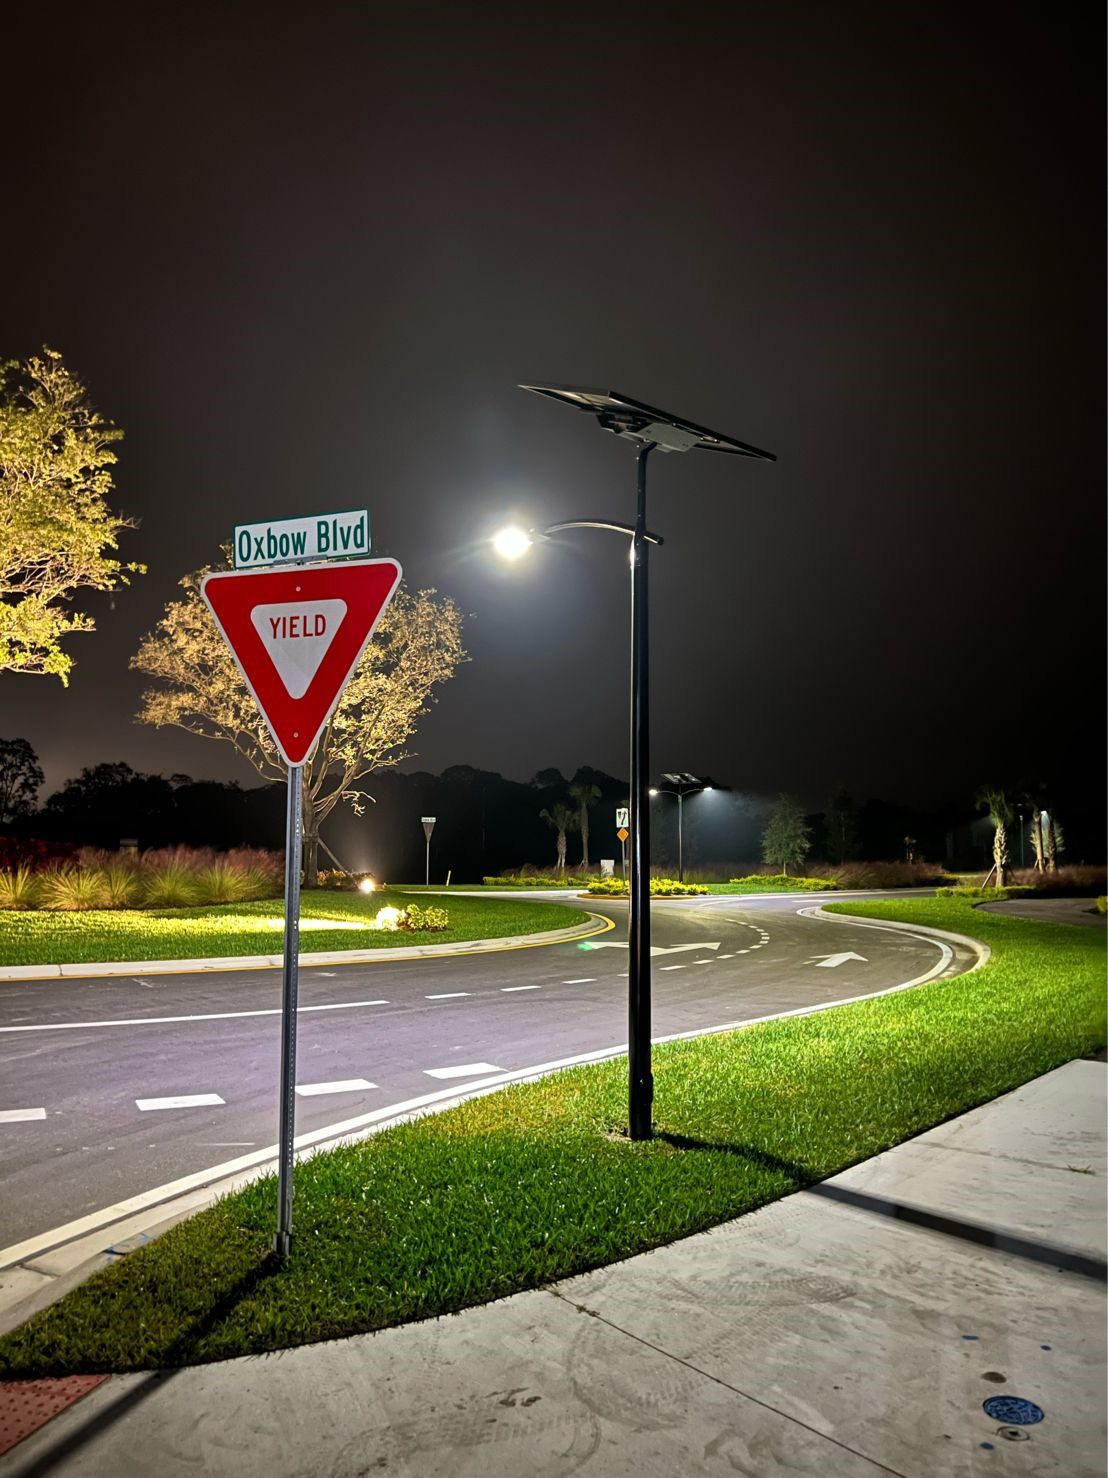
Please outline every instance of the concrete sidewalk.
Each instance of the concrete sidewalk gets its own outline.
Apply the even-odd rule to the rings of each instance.
[[[1099,1478],[1105,1473],[1104,1401],[1105,1065],[1085,1060],[1069,1064],[1002,1098],[812,1188],[710,1232],[597,1272],[455,1316],[350,1340],[164,1375],[111,1378],[0,1461],[3,1478],[58,1474],[121,1478],[233,1475],[237,1478],[351,1478],[380,1472],[412,1478],[568,1478],[815,1475],[825,1478],[1002,1474]],[[1012,1403],[991,1417],[982,1404],[999,1396]]]

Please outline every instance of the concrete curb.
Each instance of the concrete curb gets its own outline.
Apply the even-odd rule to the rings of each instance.
[[[590,923],[525,935],[443,944],[360,950],[302,952],[298,958],[301,967],[347,964],[358,964],[447,957],[531,947],[572,941],[610,930],[616,926],[612,921],[597,914],[590,914]],[[185,973],[282,968],[282,954],[98,963],[93,962],[13,966],[0,966],[0,981]]]

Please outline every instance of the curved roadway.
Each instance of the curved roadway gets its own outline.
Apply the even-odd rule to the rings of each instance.
[[[0,983],[0,1267],[4,1249],[150,1189],[266,1149],[276,1138],[280,971],[255,971]],[[306,968],[301,973],[298,1064],[297,1134],[317,1131],[422,1095],[542,1064],[617,1047],[626,1041],[626,907],[609,901],[592,909],[615,920],[615,929],[585,941],[457,957]],[[663,1037],[812,1007],[967,968],[973,955],[900,926],[870,926],[845,919],[805,917],[811,897],[715,897],[653,906],[654,1036]]]

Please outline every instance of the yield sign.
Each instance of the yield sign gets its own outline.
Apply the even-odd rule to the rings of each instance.
[[[299,767],[310,754],[399,582],[402,568],[394,559],[379,559],[271,570],[213,573],[204,579],[200,590],[287,764]]]

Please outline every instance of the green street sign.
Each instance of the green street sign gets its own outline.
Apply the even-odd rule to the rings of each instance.
[[[234,568],[244,569],[296,562],[316,562],[321,560],[364,557],[370,550],[370,525],[368,511],[364,509],[239,525],[234,528]]]

